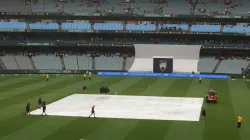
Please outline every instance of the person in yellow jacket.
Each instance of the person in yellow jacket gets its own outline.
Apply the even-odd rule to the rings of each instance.
[[[83,77],[85,81],[86,79],[86,74],[84,72]]]
[[[92,76],[91,73],[88,74],[89,79],[90,81]]]
[[[243,120],[241,116],[238,116],[237,119],[237,124],[238,122],[237,128],[241,128],[241,125]]]
[[[45,76],[48,83],[49,79],[49,75],[47,73],[46,76]]]
[[[202,77],[199,77],[199,83],[203,82],[202,81]]]

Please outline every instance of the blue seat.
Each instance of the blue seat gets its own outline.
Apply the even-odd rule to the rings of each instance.
[[[30,29],[34,29],[45,30],[58,30],[59,29],[59,25],[56,23],[31,23],[30,25]]]
[[[86,31],[91,29],[91,24],[89,23],[62,23],[62,29],[65,30],[85,30]]]
[[[158,27],[158,29],[164,28],[164,30],[167,26],[168,29],[172,28],[176,28],[177,30],[181,29],[182,30],[188,30],[188,25],[186,24],[160,24]]]
[[[123,26],[122,23],[95,23],[94,26],[94,30],[123,30]]]
[[[26,28],[26,23],[24,22],[0,22],[0,29],[14,29],[25,30]]]
[[[129,31],[155,31],[156,29],[156,25],[154,24],[126,24],[126,30]]]
[[[241,25],[235,26],[229,26],[225,25],[223,31],[223,32],[228,33],[250,33],[250,26],[245,26]]]
[[[220,32],[220,30],[221,26],[219,25],[192,25],[191,28],[191,32]]]

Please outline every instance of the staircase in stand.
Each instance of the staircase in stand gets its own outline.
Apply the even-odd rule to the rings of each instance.
[[[224,29],[224,25],[221,25],[220,32],[222,33]]]
[[[91,26],[91,30],[94,31],[94,24],[92,22]]]
[[[20,70],[20,68],[19,64],[18,64],[15,56],[13,55],[12,55],[14,59],[14,61],[15,61],[17,65],[19,70]]]
[[[60,56],[60,60],[62,68],[63,70],[67,69],[65,67],[65,64],[63,56]]]
[[[247,73],[247,72],[250,68],[250,63],[249,63],[242,73],[243,74]]]
[[[59,24],[59,32],[62,32],[62,24]]]
[[[95,57],[92,57],[92,71],[94,72],[96,68],[95,67]]]
[[[30,57],[29,58],[30,62],[33,70],[35,71],[36,69],[33,59]]]
[[[122,67],[122,71],[126,71],[126,59],[127,61],[126,57],[123,57]]]
[[[218,60],[218,61],[215,67],[212,72],[213,73],[215,73],[217,70],[222,61],[223,60]]]
[[[27,32],[30,32],[30,25],[27,21],[26,23],[26,28]]]
[[[6,70],[6,67],[3,62],[0,56],[0,70]]]

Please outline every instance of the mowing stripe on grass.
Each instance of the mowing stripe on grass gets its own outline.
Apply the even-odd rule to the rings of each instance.
[[[1,92],[5,92],[14,88],[17,88],[23,86],[21,85],[30,84],[28,83],[33,81],[35,82],[39,79],[36,77],[23,77],[21,78],[17,78],[19,79],[12,78],[12,79],[8,81],[2,82],[0,83],[4,83],[4,84],[0,86],[0,95],[1,93]]]
[[[231,96],[230,98],[230,91],[228,85],[227,80],[211,80],[210,84],[210,88],[216,90],[218,94],[219,99],[217,104],[207,104],[207,117],[205,121],[205,128],[203,132],[203,140],[209,140],[213,139],[214,140],[229,139],[236,140],[240,140],[240,136],[238,131],[236,127],[237,125],[236,117],[237,117],[234,112]]]
[[[44,118],[32,124],[11,134],[5,137],[4,136],[4,140],[15,140],[19,139],[26,140],[24,139],[37,140],[43,140],[43,138],[44,138],[55,132],[62,127],[70,123],[77,118],[68,118],[64,119],[64,118],[59,119],[56,117],[48,117],[44,116]],[[31,132],[32,130],[32,133],[28,133]]]
[[[89,139],[96,140],[94,139],[109,140],[113,139],[116,140],[123,140],[126,135],[134,128],[134,126],[137,122],[137,120],[132,120],[110,119],[105,119],[104,122],[95,129],[90,133],[85,136],[84,135],[84,139]]]
[[[171,125],[172,121],[164,121],[146,120],[140,120],[139,123],[137,123],[136,127],[126,136],[124,140],[150,140],[155,139],[160,140],[164,139],[164,138],[166,131],[170,125]]]
[[[0,95],[3,99],[7,99],[17,95],[24,94],[22,93],[26,92],[39,88],[43,87],[48,85],[48,83],[42,80],[37,80],[39,81],[32,81],[28,83],[22,83],[22,86],[20,86],[16,88],[12,88],[7,91],[3,92],[0,93]],[[55,82],[56,81],[54,78],[54,80],[50,82],[50,84]]]
[[[77,82],[76,80],[77,83],[73,85],[68,86],[64,86],[64,88],[55,91],[51,91],[56,94],[47,93],[43,95],[43,98],[46,99],[47,103],[53,102],[60,99],[73,93],[75,93],[76,92],[71,90],[74,89],[79,89],[77,88],[81,87],[81,82]],[[22,107],[21,103],[20,105],[15,105],[11,112],[9,113],[16,113],[7,115],[13,117],[14,115],[22,113],[20,114],[22,115],[18,115],[13,118],[10,118],[1,122],[3,127],[3,128],[7,126],[5,125],[9,125],[13,123],[12,119],[13,120],[18,120],[19,117],[23,118],[22,117],[24,116],[23,109],[19,107],[21,106]],[[24,123],[18,124],[18,128],[12,127],[13,128],[8,130],[10,131],[4,131],[5,136],[6,135],[12,131],[10,130],[16,131],[25,127],[26,127],[31,124],[41,119],[43,117],[37,117],[31,116],[27,117],[25,115],[25,118],[27,118],[28,122],[26,120],[26,124]],[[37,103],[36,101],[38,97],[34,98],[36,99],[29,99],[31,104],[35,104]],[[90,86],[98,81],[91,81],[90,83],[89,81],[89,86]],[[31,121],[29,121],[29,118],[36,118],[35,120]],[[33,108],[35,107],[37,106],[33,106]],[[6,123],[2,123],[3,122],[4,122]],[[80,78],[79,80],[81,80]]]
[[[165,90],[164,96],[173,97],[185,97],[186,94],[193,80],[194,79],[176,79],[171,85],[170,87]]]
[[[11,118],[4,121],[1,121],[0,124],[0,136],[4,137],[10,134],[11,133],[12,133],[30,125],[37,122],[37,121],[41,120],[41,117],[33,117],[31,116],[27,117],[24,113],[21,115],[19,115],[15,117],[11,117]],[[14,126],[16,127],[13,127]]]
[[[121,92],[125,90],[128,88],[139,81],[140,79],[141,81],[142,77],[126,77],[125,79],[110,86],[109,87],[111,91],[111,94],[115,94],[117,91],[118,95],[123,93]]]
[[[249,99],[250,101],[250,95],[249,91],[250,89],[249,82],[244,81],[240,80],[233,81],[229,80],[228,83],[233,106],[235,111],[235,115],[239,115],[243,117],[243,121],[242,128],[238,130],[240,134],[241,140],[248,140],[249,138],[250,122],[249,117],[250,119],[249,108],[250,104]]]
[[[152,77],[143,77],[143,78],[139,80],[135,83],[124,90],[120,92],[122,93],[119,94],[128,95],[138,95],[145,91],[148,87],[149,89],[149,85],[152,85],[156,80],[157,82],[157,79]]]
[[[165,138],[165,140],[171,139],[186,140],[184,139],[191,140],[202,140],[203,136],[204,123],[202,122],[188,122],[178,121],[174,121],[172,124],[170,129]],[[205,93],[207,93],[208,89],[209,89],[207,85],[209,85],[209,81],[211,80],[207,79],[207,80],[202,82],[202,84],[200,84],[199,85],[198,80],[194,79],[191,83],[185,96],[186,97],[199,97],[204,98]]]
[[[169,88],[172,85],[175,80],[176,79],[170,78],[172,79],[161,78],[157,78],[158,80],[156,81],[152,84],[151,84],[149,88],[148,88],[143,92],[142,93],[143,96],[164,96],[165,90]]]
[[[52,134],[44,138],[43,140],[59,140],[63,139],[67,140],[73,139],[77,140],[81,138],[87,139],[86,138],[87,136],[92,133],[95,132],[96,128],[100,127],[104,124],[106,119],[100,119],[98,118],[94,119],[84,118],[80,117],[82,118],[77,118],[67,125],[66,125],[63,127],[62,127]],[[70,118],[72,117],[67,117]],[[65,119],[67,119],[66,117]]]
[[[16,82],[12,80],[15,79],[17,81],[21,78],[22,79],[23,78],[27,78],[27,76],[0,76],[0,82],[1,80],[0,86],[8,85],[8,82]]]
[[[122,77],[101,77],[104,79],[92,85],[91,88],[86,87],[88,88],[87,89],[86,93],[90,94],[94,93],[95,94],[100,92],[99,88],[100,89],[102,87],[106,86],[108,87],[112,85],[120,82],[126,78]],[[111,88],[110,90],[112,90]]]
[[[35,97],[38,97],[43,94],[47,92],[49,92],[53,90],[62,88],[64,87],[60,85],[65,85],[74,84],[75,82],[75,78],[69,77],[60,77],[60,81],[58,78],[58,82],[51,84],[48,81],[48,85],[44,87],[38,88],[35,89],[24,93],[20,95],[13,96],[12,98],[7,99],[0,102],[0,109],[6,108],[14,104],[19,104],[21,102],[25,101],[27,99]]]
[[[165,96],[176,97],[186,97],[186,95],[191,87],[192,83],[195,80],[193,79],[176,79],[172,85],[166,90],[164,94]],[[182,136],[181,134],[186,130],[184,129],[187,124],[188,123],[181,121],[182,122],[177,121],[179,122],[174,121],[170,121],[166,130],[164,130],[165,133],[163,139],[167,140],[170,139],[177,139],[181,137]],[[181,128],[178,126],[183,125],[185,125],[181,127]]]

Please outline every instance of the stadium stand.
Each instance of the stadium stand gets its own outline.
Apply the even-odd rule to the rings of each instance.
[[[157,27],[160,29],[167,29],[165,28],[169,29],[174,28],[178,30],[180,29],[183,30],[188,30],[188,25],[186,24],[161,24]]]
[[[19,69],[24,70],[31,70],[32,68],[32,66],[28,57],[29,56],[19,55],[14,55],[15,61],[16,59],[17,64],[19,67]]]
[[[135,58],[136,57],[131,56],[133,57],[127,57],[126,60],[126,66],[125,70],[128,71],[130,69],[134,62]]]
[[[191,30],[189,30],[189,26],[188,23],[182,22],[179,24],[172,24],[152,23],[143,21],[143,22],[139,24],[139,23],[134,24],[130,23],[125,24],[114,21],[111,23],[93,23],[93,28],[91,25],[90,21],[81,22],[71,21],[73,22],[62,23],[62,27],[61,30],[65,31],[70,30],[89,31],[94,30],[119,31],[123,30],[132,31],[156,31],[156,27],[159,31],[179,31],[204,32],[214,32],[235,33],[250,33],[250,26],[246,23],[241,23],[234,25],[196,25],[198,24],[191,25]],[[31,30],[55,30],[59,31],[60,30],[59,25],[59,23],[52,22],[42,22],[30,23],[13,21],[9,22],[1,21],[0,24],[0,29],[19,30],[24,30],[28,29],[29,28],[25,25],[27,24]]]
[[[191,31],[194,32],[220,32],[220,30],[221,26],[219,25],[192,25],[191,27]]]
[[[160,14],[191,14],[191,7],[189,4],[188,0],[170,0],[164,4],[154,3],[147,0],[134,0],[134,3],[129,4],[123,3],[120,1],[104,0],[100,0],[96,3],[93,1],[87,1],[81,0],[68,1],[67,3],[61,4],[57,2],[49,0],[45,0],[41,1],[39,0],[31,3],[31,10],[34,12],[60,13],[64,12],[65,13],[78,13],[87,15],[91,14],[112,13],[124,14],[128,13],[153,15]],[[216,1],[206,0],[202,0],[197,3],[195,7],[194,13],[197,15],[207,15],[211,14],[218,15],[229,15],[227,14],[236,15],[248,15],[250,2],[247,0],[239,0],[232,2],[228,6],[221,0]],[[29,12],[30,10],[29,1],[10,0],[12,1],[4,1],[0,2],[1,11],[10,12]]]
[[[42,23],[36,22],[38,23],[31,23],[30,25],[30,29],[47,30],[58,30],[59,29],[59,25],[56,23]]]
[[[126,24],[126,30],[131,31],[155,31],[156,29],[156,25],[154,24]]]
[[[2,61],[4,64],[7,70],[19,70],[20,69],[13,55],[11,54],[9,55],[1,56]]]
[[[25,30],[26,28],[26,23],[24,22],[5,22],[1,21],[0,24],[0,29],[14,29]]]
[[[217,64],[217,60],[215,60],[215,57],[200,57],[198,64],[198,71],[201,72],[206,72],[210,73],[209,72],[211,73],[216,65]]]
[[[90,57],[86,55],[77,55],[77,59],[79,68],[81,70],[92,70],[92,57]]]
[[[63,57],[65,65],[66,70],[67,69],[76,70],[80,69],[78,67],[77,61],[78,63],[77,58],[77,56],[75,55],[68,55],[64,57]]]
[[[250,26],[239,25],[235,26],[231,26],[225,25],[227,26],[224,26],[223,32],[228,33],[250,33]]]
[[[246,67],[249,63],[249,61],[245,60],[222,60],[221,63],[216,71],[216,73],[221,73],[236,74],[241,74],[242,72],[242,68],[246,68]]]
[[[60,62],[60,58],[55,56],[56,55],[51,54],[45,55],[47,54],[42,54],[34,56],[32,58],[35,65],[36,69],[62,69],[61,63]]]
[[[62,30],[85,30],[86,31],[91,29],[91,24],[89,23],[62,23]]]
[[[94,26],[94,30],[123,30],[123,26],[122,23],[95,23]]]
[[[95,68],[98,70],[120,70],[121,72],[122,68],[122,61],[123,63],[122,59],[123,61],[122,57],[116,56],[109,56],[109,57],[101,55],[102,56],[96,57],[95,58]]]

